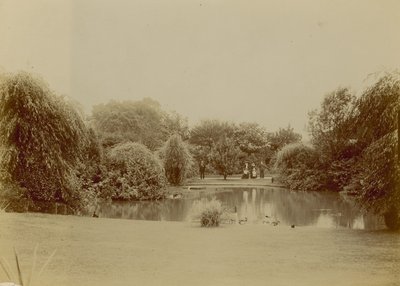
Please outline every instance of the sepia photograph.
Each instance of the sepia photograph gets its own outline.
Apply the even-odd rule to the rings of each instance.
[[[0,286],[140,285],[145,286],[400,286],[400,0],[0,0]]]

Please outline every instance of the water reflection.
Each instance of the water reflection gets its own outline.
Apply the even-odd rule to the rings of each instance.
[[[327,192],[294,192],[283,189],[271,188],[230,188],[212,195],[201,195],[208,198],[215,197],[223,202],[226,207],[231,210],[237,209],[239,218],[247,217],[249,222],[261,222],[266,215],[273,217],[280,221],[280,225],[312,226],[316,227],[331,228],[374,229],[382,229],[384,225],[381,218],[370,214],[362,214],[359,208],[350,200],[342,198],[339,194]],[[101,205],[99,212],[100,216],[114,218],[149,220],[184,221],[188,215],[193,203],[194,199],[168,199],[163,201],[153,202],[115,202]]]

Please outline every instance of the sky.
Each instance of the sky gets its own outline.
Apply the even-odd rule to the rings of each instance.
[[[309,111],[319,107],[324,95],[340,87],[349,87],[356,94],[361,93],[373,75],[400,68],[400,1],[394,0],[240,0],[35,0],[0,0],[0,72],[28,71],[42,76],[57,94],[65,95],[81,103],[88,115],[93,105],[115,100],[139,100],[147,96],[157,100],[165,110],[175,111],[188,118],[191,127],[206,118],[242,122],[257,122],[269,131],[290,125],[305,137]]]

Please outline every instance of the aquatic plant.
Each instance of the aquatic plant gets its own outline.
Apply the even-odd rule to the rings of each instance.
[[[199,221],[202,227],[215,227],[219,226],[221,222],[221,218],[224,212],[224,209],[220,200],[213,198],[210,200],[204,199],[196,201],[193,204],[191,212],[191,216],[192,220]]]

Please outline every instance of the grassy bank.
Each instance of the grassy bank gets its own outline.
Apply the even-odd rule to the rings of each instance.
[[[0,255],[7,258],[13,264],[13,246],[17,247],[20,253],[23,269],[29,270],[35,244],[40,243],[37,264],[41,265],[55,248],[57,253],[37,285],[231,285],[396,285],[400,279],[398,272],[400,265],[400,237],[398,233],[330,229],[273,227],[260,224],[234,225],[227,225],[220,228],[205,229],[186,223],[141,221],[33,214],[23,214],[1,213],[0,218]],[[0,281],[5,281],[5,274],[0,271]]]

